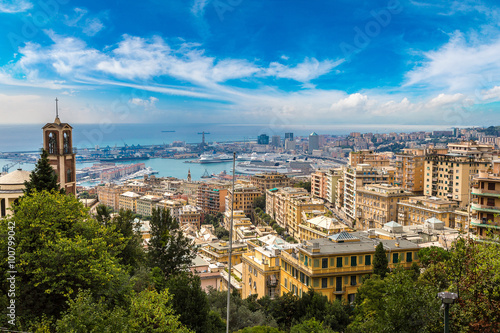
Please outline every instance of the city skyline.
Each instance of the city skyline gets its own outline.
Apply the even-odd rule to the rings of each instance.
[[[131,2],[121,6],[91,1],[42,0],[38,2],[24,1],[0,1],[0,13],[3,35],[0,39],[0,116],[3,123],[44,123],[54,116],[54,99],[59,96],[61,116],[72,123],[194,122],[248,124],[271,126],[366,124],[469,126],[495,125],[500,99],[500,85],[496,79],[500,73],[499,6],[491,1],[425,3],[420,1],[332,2],[251,2],[240,0],[200,0],[163,3],[159,1]]]

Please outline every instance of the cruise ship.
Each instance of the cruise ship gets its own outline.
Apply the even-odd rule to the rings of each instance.
[[[254,160],[256,161],[251,161],[241,162],[237,164],[235,168],[235,172],[241,174],[248,174],[271,173],[289,173],[291,170],[289,166],[285,163],[264,161]]]
[[[210,154],[204,153],[206,154],[202,154],[198,160],[198,163],[202,164],[211,163],[218,163],[232,161],[233,157],[231,155],[225,154]]]

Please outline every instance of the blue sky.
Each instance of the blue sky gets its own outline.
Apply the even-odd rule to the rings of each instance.
[[[150,123],[194,123],[261,124],[266,126],[369,124],[469,126],[497,125],[500,106],[500,9],[496,1],[316,0],[261,1],[239,0],[128,1],[30,0],[0,1],[0,80],[0,123],[42,123],[52,120],[55,96],[59,97],[62,120],[74,123]]]

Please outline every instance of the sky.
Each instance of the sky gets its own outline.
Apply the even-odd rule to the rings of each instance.
[[[180,0],[104,1],[84,0],[0,0],[0,118],[0,124],[46,123],[53,120],[56,96],[62,121],[73,123],[192,123],[256,124],[270,127],[306,125],[371,125],[375,124],[408,125],[480,126],[500,125],[500,7],[497,1],[315,0]]]

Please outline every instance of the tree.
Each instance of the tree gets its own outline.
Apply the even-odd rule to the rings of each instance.
[[[179,315],[179,319],[184,325],[197,332],[205,332],[210,333],[206,329],[210,310],[205,292],[201,288],[201,282],[200,277],[189,272],[180,272],[180,273],[173,275],[168,278],[166,286],[169,292],[172,296],[172,303],[175,313]]]
[[[388,261],[387,257],[386,252],[384,249],[382,242],[379,242],[379,243],[376,248],[374,256],[373,265],[374,268],[373,273],[378,275],[383,278],[384,278],[389,271],[388,266]]]
[[[50,191],[55,190],[64,193],[64,189],[61,189],[58,183],[58,178],[53,168],[49,163],[48,158],[48,153],[46,150],[42,150],[41,157],[37,162],[33,171],[31,172],[29,181],[25,181],[24,186],[25,184],[24,195],[31,195],[35,191],[40,192],[44,190]]]
[[[290,329],[290,333],[333,333],[334,331],[328,327],[324,328],[323,323],[313,318],[310,319],[305,321],[301,323],[295,325]]]
[[[178,221],[171,216],[169,209],[159,208],[155,208],[152,212],[152,217],[150,223],[151,231],[151,235],[148,254],[149,256],[150,267],[159,267],[167,277],[177,273],[191,264],[196,255],[192,244],[184,235],[180,229]]]
[[[427,267],[438,262],[443,262],[450,258],[450,253],[444,249],[440,247],[434,246],[430,246],[432,247],[428,247],[420,249],[418,253],[418,257],[422,266],[426,268]]]
[[[145,259],[145,253],[142,244],[142,238],[135,225],[135,216],[133,212],[129,210],[125,210],[121,209],[117,215],[112,220],[109,226],[115,229],[121,236],[120,242],[122,246],[122,250],[117,255],[120,261],[120,263],[128,267],[133,272],[143,264]]]
[[[265,210],[266,204],[266,199],[265,195],[263,195],[256,197],[253,201],[253,206],[257,208],[260,208],[261,210]]]
[[[96,208],[96,213],[95,217],[98,222],[104,225],[107,225],[111,219],[111,212],[112,212],[111,208],[108,207],[103,204],[99,204]]]
[[[310,194],[311,190],[311,182],[309,181],[306,182],[300,181],[298,183],[294,184],[294,187],[301,188],[303,188],[306,189]]]
[[[45,191],[39,192],[35,191],[19,202],[12,217],[7,220],[0,220],[0,248],[7,249],[8,223],[16,226],[16,267],[17,272],[16,315],[27,322],[45,314],[49,317],[58,318],[60,314],[67,306],[66,300],[76,297],[78,290],[89,290],[95,298],[104,297],[109,304],[124,304],[131,291],[126,271],[118,261],[111,249],[116,248],[119,252],[120,244],[114,245],[116,237],[113,231],[101,225],[89,217],[87,210],[75,197]],[[9,270],[6,256],[2,254],[0,258],[0,270],[3,276]],[[6,285],[2,284],[0,294],[7,294]]]

